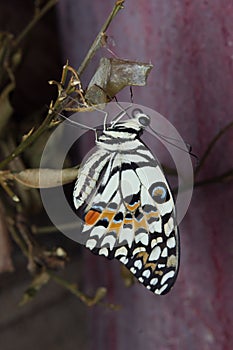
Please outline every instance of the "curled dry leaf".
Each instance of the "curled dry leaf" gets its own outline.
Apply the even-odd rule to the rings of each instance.
[[[69,183],[73,181],[77,178],[78,172],[78,168],[68,168],[63,170],[53,169],[27,169],[20,172],[12,174],[13,179],[27,187],[36,188],[47,188],[59,186]]]
[[[105,103],[112,99],[117,93],[127,86],[145,86],[147,78],[150,72],[153,67],[151,64],[133,61],[111,58],[103,58],[100,60],[100,64],[96,72],[90,82],[86,92],[85,97],[88,102],[92,104],[98,104]]]

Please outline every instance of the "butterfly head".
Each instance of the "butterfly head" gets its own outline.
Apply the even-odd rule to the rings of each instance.
[[[146,114],[141,111],[143,110],[138,109],[134,109],[132,112],[132,118],[118,122],[112,122],[111,126],[107,129],[110,131],[126,131],[137,134],[148,126],[150,125],[150,117]]]

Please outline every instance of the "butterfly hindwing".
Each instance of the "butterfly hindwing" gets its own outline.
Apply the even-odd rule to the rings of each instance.
[[[179,252],[178,229],[176,224],[174,203],[171,192],[160,165],[149,150],[140,140],[136,139],[133,146],[128,150],[102,152],[98,150],[92,155],[80,170],[80,175],[76,183],[74,194],[75,207],[80,208],[87,201],[84,210],[84,216],[83,233],[86,237],[86,247],[96,254],[105,256],[110,259],[117,258],[134,274],[136,278],[150,290],[157,294],[166,294],[175,282],[179,263]]]

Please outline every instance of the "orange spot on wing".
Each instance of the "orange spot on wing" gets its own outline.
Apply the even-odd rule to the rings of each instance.
[[[153,263],[146,263],[145,266],[145,268],[151,268],[152,270],[152,272],[154,272],[156,268],[157,264]]]
[[[144,266],[145,265],[148,259],[149,255],[147,252],[141,252],[136,255],[139,259],[141,257],[143,261]]]
[[[141,204],[140,201],[136,203],[132,205],[131,205],[127,203],[125,204],[127,209],[132,212],[135,212],[136,210],[140,205]]]
[[[123,221],[123,226],[126,225],[133,225],[133,218],[127,218],[125,217]]]
[[[146,221],[144,216],[140,222],[138,222],[135,218],[134,221],[134,226],[135,230],[136,230],[143,227],[146,231],[148,229]]]
[[[100,217],[101,215],[102,214],[94,210],[90,210],[90,212],[89,210],[85,216],[85,223],[88,225],[94,225]]]
[[[107,218],[109,222],[112,220],[115,214],[115,212],[108,210],[104,210],[101,214],[100,220],[101,219]]]
[[[148,219],[152,217],[154,217],[158,218],[159,216],[159,212],[157,211],[153,211],[145,216],[147,216],[147,220]]]
[[[151,268],[152,272],[154,272],[156,268],[157,264],[148,262],[148,260],[149,254],[146,252],[141,252],[137,254],[136,257],[138,258],[142,258],[144,267],[145,269],[147,268]]]
[[[121,228],[122,224],[122,220],[121,222],[118,222],[116,223],[112,221],[109,226],[109,231],[112,230],[116,230],[117,231]]]

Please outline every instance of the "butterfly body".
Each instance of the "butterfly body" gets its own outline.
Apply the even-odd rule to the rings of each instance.
[[[84,213],[82,233],[85,237],[85,245],[94,253],[112,259],[116,258],[127,267],[136,278],[150,290],[157,294],[164,294],[168,292],[174,283],[177,275],[179,262],[179,244],[178,229],[176,222],[175,207],[171,192],[160,165],[158,161],[140,139],[141,134],[150,121],[148,116],[140,112],[131,119],[111,124],[96,141],[97,148],[81,167],[79,176],[76,182],[74,190],[74,204],[76,209],[82,208]]]

